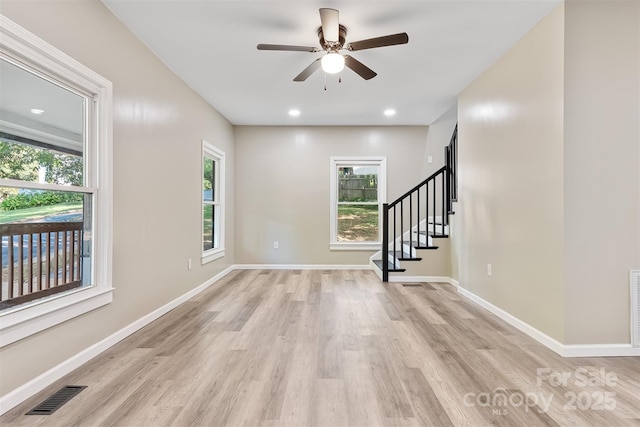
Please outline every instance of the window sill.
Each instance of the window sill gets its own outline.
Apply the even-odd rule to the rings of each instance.
[[[221,249],[216,249],[208,251],[202,255],[201,262],[202,265],[206,264],[217,259],[221,258],[225,256],[225,249],[223,248]]]
[[[381,242],[335,242],[330,244],[330,250],[341,251],[376,251],[381,250]]]
[[[113,288],[105,289],[99,289],[95,287],[87,287],[67,292],[38,301],[31,302],[11,309],[7,309],[4,313],[0,313],[0,348],[66,321],[108,304],[113,301]]]

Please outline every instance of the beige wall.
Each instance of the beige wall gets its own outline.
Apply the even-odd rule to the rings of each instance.
[[[112,304],[0,349],[0,396],[5,394],[152,311],[201,284],[234,262],[234,151],[232,126],[182,82],[155,57],[98,1],[3,1],[0,6],[2,14],[112,81],[114,89],[114,159],[114,255],[113,276],[115,291]],[[200,265],[201,242],[200,221],[200,171],[201,141],[203,137],[225,151],[227,156],[227,257],[204,266]],[[188,257],[194,259],[192,271],[187,269]]]
[[[454,105],[429,126],[426,144],[425,155],[423,165],[422,176],[426,178],[445,165],[444,153],[444,147],[448,145],[454,130],[457,123],[457,105]],[[428,163],[428,157],[432,157],[432,163]]]
[[[454,218],[452,247],[458,264],[458,276],[461,286],[559,341],[564,339],[564,296],[562,284],[563,264],[562,244],[563,228],[563,43],[563,8],[558,8],[542,21],[506,54],[462,92],[459,98],[459,195]],[[492,277],[487,275],[487,264],[492,264]]]
[[[421,173],[428,127],[249,127],[236,127],[235,137],[238,162],[236,169],[236,262],[240,264],[317,264],[366,265],[373,251],[329,251],[330,229],[329,219],[330,205],[330,156],[387,156],[387,201],[393,200],[424,178]],[[273,241],[279,241],[279,249],[273,249]]]
[[[630,318],[629,283],[629,270],[640,268],[640,89],[638,79],[640,75],[640,1],[572,1],[566,3],[565,22],[565,123],[564,160],[565,284],[566,344],[601,343],[628,343]]]
[[[548,16],[509,52],[464,91],[459,100],[460,171],[461,189],[453,230],[453,254],[462,286],[564,344],[625,344],[630,342],[629,270],[640,268],[640,3],[636,1],[568,1]],[[486,263],[493,264],[493,278],[486,275]]]
[[[444,147],[448,145],[458,120],[456,104],[430,125],[427,139],[425,157],[423,164],[423,176],[427,177],[442,167],[445,163],[444,154]],[[424,275],[437,276],[446,275],[458,281],[458,270],[457,250],[455,245],[459,245],[459,241],[448,239],[439,239],[435,241],[439,248],[434,254],[429,251],[420,251],[420,256],[426,261],[418,267],[405,262],[403,266],[408,268],[406,275]],[[458,220],[455,215],[449,215],[449,228],[452,232]],[[428,163],[428,156],[432,156],[432,163]],[[452,207],[455,213],[456,204]]]

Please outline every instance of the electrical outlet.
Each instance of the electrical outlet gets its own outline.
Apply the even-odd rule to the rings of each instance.
[[[492,264],[487,264],[487,274],[488,276],[492,276]]]
[[[274,241],[273,247],[274,249],[278,249],[279,247],[279,243],[278,241]]]

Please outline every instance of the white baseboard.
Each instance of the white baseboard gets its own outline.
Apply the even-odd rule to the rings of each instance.
[[[476,295],[470,291],[460,286],[456,280],[450,279],[449,283],[456,286],[459,293],[487,310],[558,354],[563,357],[609,357],[640,356],[640,348],[632,347],[632,344],[600,344],[578,345],[566,345],[561,343],[530,325],[507,312]]]
[[[231,266],[197,287],[159,308],[128,325],[99,342],[89,347],[5,395],[0,398],[0,416],[24,401],[82,365],[127,337],[206,289],[235,269]]]
[[[523,321],[517,318],[509,313],[485,300],[457,284],[457,289],[460,294],[497,316],[509,324],[513,326],[560,355],[563,355],[563,344],[554,339]]]
[[[630,344],[601,344],[597,345],[563,345],[563,357],[617,357],[640,356],[640,348],[634,347]]]
[[[236,264],[233,269],[240,270],[265,269],[266,270],[368,270],[372,268],[370,265],[322,265],[314,264],[310,265],[294,264]]]

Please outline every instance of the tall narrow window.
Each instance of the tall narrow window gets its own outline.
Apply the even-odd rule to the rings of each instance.
[[[202,170],[203,179],[202,184],[202,243],[203,247],[202,256],[202,262],[205,263],[224,256],[224,161],[225,157],[224,153],[205,141],[203,141]]]
[[[331,249],[338,250],[375,250],[380,248],[381,218],[381,209],[386,197],[386,159],[382,157],[352,158],[345,158],[331,157]]]
[[[110,82],[0,15],[0,117],[0,241],[2,245],[0,256],[0,347],[104,305],[112,301],[111,266],[111,200],[111,96],[112,86]]]

